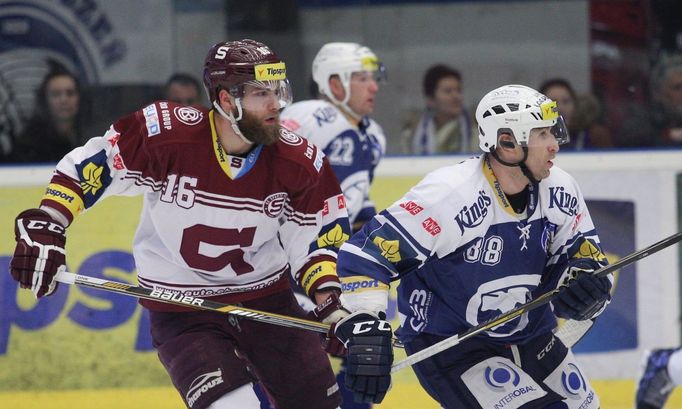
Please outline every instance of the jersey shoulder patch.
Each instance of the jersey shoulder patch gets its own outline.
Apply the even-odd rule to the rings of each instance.
[[[210,129],[207,109],[202,108],[198,108],[190,106],[186,106],[171,102],[165,101],[157,101],[141,109],[137,115],[139,121],[143,122],[144,128],[147,137],[153,139],[164,139],[164,142],[168,142],[167,139],[171,139],[175,142],[188,142],[201,129],[204,133],[206,128]],[[160,143],[159,142],[150,140],[150,143]]]

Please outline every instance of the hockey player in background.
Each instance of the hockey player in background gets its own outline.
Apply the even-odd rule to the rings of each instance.
[[[17,246],[10,266],[12,277],[41,298],[56,290],[55,274],[65,268],[65,229],[83,211],[112,195],[144,195],[144,204],[133,247],[140,285],[286,315],[305,316],[294,297],[287,275],[291,274],[316,304],[341,290],[334,266],[339,245],[349,236],[350,230],[340,186],[322,152],[306,140],[280,127],[278,112],[292,100],[284,62],[266,45],[252,40],[215,43],[204,62],[204,82],[213,108],[208,110],[161,101],[116,121],[102,137],[97,137],[66,155],[59,163],[38,209],[25,210],[17,216],[15,228]],[[261,408],[251,386],[255,374],[279,409],[337,408],[342,400],[328,359],[315,333],[231,318],[219,313],[192,310],[148,300],[139,301],[150,313],[152,338],[161,361],[186,405],[194,409]]]
[[[583,321],[601,313],[610,299],[611,277],[597,278],[589,273],[607,264],[600,241],[579,188],[574,179],[551,162],[568,136],[554,101],[528,87],[508,84],[485,95],[476,109],[482,155],[433,172],[387,209],[379,213],[340,249],[337,269],[344,289],[342,304],[353,312],[336,324],[336,333],[349,349],[347,376],[355,378],[353,389],[370,400],[381,401],[390,384],[391,348],[391,327],[381,316],[387,307],[389,282],[399,279],[398,302],[401,325],[397,333],[410,355],[486,321],[555,288],[561,289],[550,305],[531,311],[412,366],[423,388],[445,408],[599,408],[599,400],[571,352],[551,331],[557,326],[556,316]],[[375,351],[361,355],[363,348]]]
[[[384,66],[369,48],[356,43],[332,42],[322,46],[312,62],[312,76],[319,93],[319,99],[296,102],[283,110],[281,118],[284,126],[304,137],[323,150],[341,184],[352,230],[357,231],[376,214],[375,205],[368,199],[375,168],[386,151],[386,139],[382,129],[370,116],[374,110],[376,94],[385,78]],[[342,409],[357,409],[370,408],[371,404],[354,402],[353,394],[344,388],[346,363],[343,362],[337,378],[343,397]]]
[[[318,52],[312,63],[312,74],[321,98],[293,103],[282,112],[282,122],[284,126],[304,137],[322,149],[330,163],[342,187],[353,233],[376,214],[375,205],[369,200],[369,192],[375,169],[386,150],[386,139],[382,128],[368,116],[374,112],[376,94],[385,78],[385,70],[375,54],[367,47],[354,43],[333,42],[325,44]]]

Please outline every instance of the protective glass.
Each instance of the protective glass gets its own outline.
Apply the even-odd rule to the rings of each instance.
[[[559,116],[555,125],[551,127],[550,131],[554,136],[558,144],[560,145],[568,143],[570,140],[570,136],[566,125],[563,117]]]
[[[288,79],[283,80],[249,81],[231,89],[230,92],[235,98],[239,98],[242,108],[251,111],[256,111],[265,110],[274,105],[279,109],[283,109],[292,103],[293,97],[291,87]]]

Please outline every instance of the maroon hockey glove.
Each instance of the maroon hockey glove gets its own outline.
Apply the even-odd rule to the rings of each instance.
[[[13,257],[10,263],[10,272],[14,280],[18,281],[22,288],[30,288],[37,298],[52,294],[57,287],[57,282],[53,279],[57,271],[65,269],[65,245],[66,239],[64,227],[52,219],[48,213],[39,209],[29,209],[22,212],[17,216],[15,224],[15,239],[17,243]]]
[[[326,352],[334,356],[339,357],[345,356],[347,352],[344,346],[334,334],[336,322],[350,314],[343,308],[340,302],[339,297],[336,293],[333,293],[314,309],[310,314],[310,318],[323,323],[332,325],[326,335],[322,335],[323,339],[323,346]]]

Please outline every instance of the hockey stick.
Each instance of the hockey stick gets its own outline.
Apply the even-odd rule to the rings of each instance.
[[[550,302],[553,297],[559,292],[559,289],[555,289],[542,294],[537,298],[510,310],[467,330],[461,334],[454,335],[409,356],[401,361],[394,364],[391,369],[391,372],[395,372],[403,368],[417,363],[438,353],[457,345],[462,342],[478,334],[510,321],[526,313]],[[618,269],[622,268],[670,246],[682,240],[682,232],[678,232],[646,248],[626,256],[614,263],[594,271],[593,274],[598,277],[603,277]]]
[[[142,298],[164,303],[208,311],[213,311],[251,320],[285,327],[302,329],[324,334],[329,333],[330,325],[315,321],[226,304],[221,303],[197,297],[187,296],[163,289],[148,289],[119,282],[100,279],[94,277],[81,275],[63,271],[56,274],[55,280],[65,284],[84,286],[121,294],[133,297]],[[404,345],[396,338],[392,338],[393,347],[404,348]]]
[[[114,281],[110,281],[68,272],[58,272],[55,278],[59,282],[67,284],[89,287],[169,304],[209,311],[213,311],[261,322],[292,328],[298,328],[325,334],[329,331],[330,325],[310,320],[261,311],[232,305],[224,304],[213,301],[180,294],[163,289],[150,289]]]

